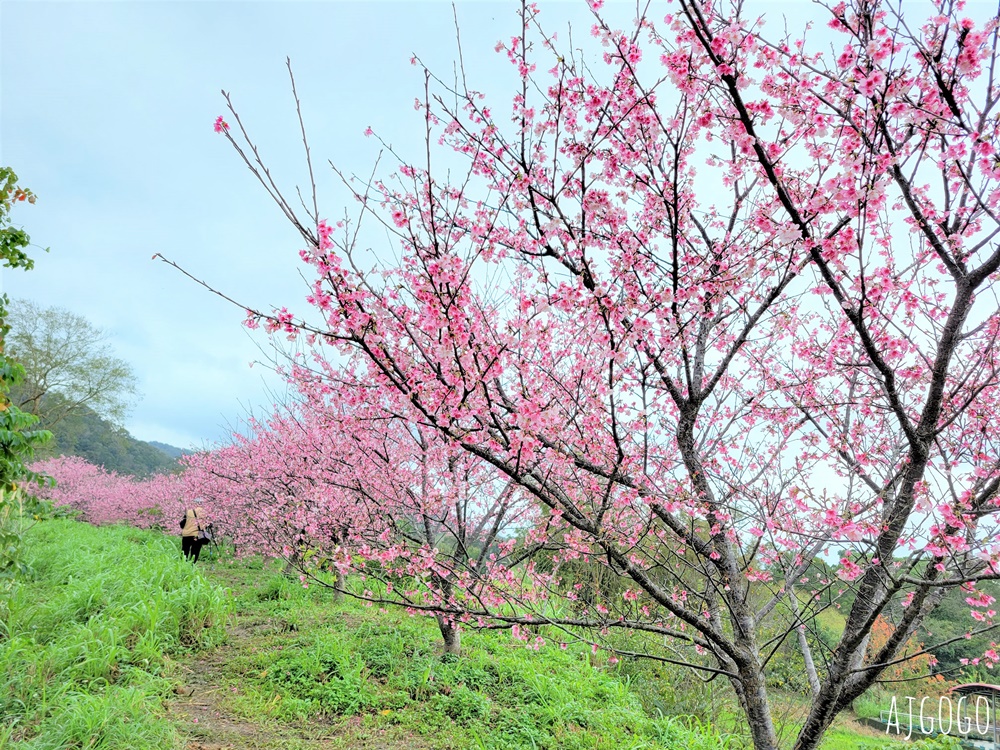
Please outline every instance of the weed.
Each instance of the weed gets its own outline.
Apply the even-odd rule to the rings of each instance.
[[[33,573],[32,580],[15,582],[0,613],[0,724],[0,750],[17,741],[27,750],[70,747],[103,748],[171,748],[178,742],[172,726],[161,717],[161,701],[172,685],[163,675],[167,654],[177,654],[194,645],[209,645],[224,637],[225,595],[182,559],[172,543],[160,534],[121,527],[96,528],[77,522],[58,519],[39,522],[27,535],[27,561]]]
[[[648,716],[625,678],[612,671],[591,668],[585,648],[528,650],[504,633],[464,633],[462,657],[442,653],[434,620],[409,616],[398,610],[382,611],[347,600],[335,605],[331,593],[319,588],[305,589],[281,576],[234,566],[226,569],[226,578],[259,581],[259,588],[247,587],[237,603],[240,621],[254,624],[253,631],[224,667],[229,682],[227,709],[249,720],[296,721],[360,722],[367,732],[389,732],[399,726],[426,747],[478,747],[486,750],[557,749],[581,750],[690,747],[694,750],[716,750],[730,745],[712,726],[683,719]],[[274,624],[293,621],[297,629],[290,633]]]

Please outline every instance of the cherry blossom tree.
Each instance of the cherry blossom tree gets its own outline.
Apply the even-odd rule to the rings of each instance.
[[[350,370],[340,367],[338,387],[332,388],[301,370],[292,373],[308,395],[303,407],[311,414],[323,414],[335,409],[339,419],[327,425],[326,433],[341,446],[339,463],[333,479],[354,508],[364,508],[364,522],[351,525],[351,568],[361,573],[364,580],[375,579],[383,583],[377,594],[368,589],[361,595],[369,600],[403,605],[413,611],[435,614],[448,653],[460,653],[460,621],[468,622],[473,614],[487,611],[487,602],[503,603],[495,587],[522,588],[534,581],[533,566],[528,566],[513,580],[510,572],[545,546],[542,539],[515,550],[517,535],[538,523],[538,509],[508,476],[443,439],[434,429],[402,418],[391,401],[382,400],[365,384],[344,385]]]
[[[678,1],[662,22],[643,14],[625,31],[604,20],[595,0],[592,34],[602,48],[598,62],[542,27],[536,5],[522,5],[520,34],[497,45],[522,82],[501,116],[462,78],[450,85],[427,70],[420,110],[429,147],[416,163],[402,158],[393,176],[346,182],[358,200],[358,214],[327,222],[314,187],[302,210],[273,182],[235,109],[216,123],[302,236],[315,283],[308,301],[321,318],[250,309],[248,322],[282,334],[303,334],[327,352],[329,382],[354,377],[412,432],[500,473],[536,505],[532,528],[512,541],[530,554],[460,582],[468,592],[488,585],[491,595],[442,598],[438,614],[474,623],[575,629],[623,654],[634,651],[726,678],[742,705],[756,749],[778,747],[765,672],[782,641],[812,624],[834,590],[851,589],[842,636],[815,666],[814,696],[794,746],[814,749],[835,717],[894,665],[918,655],[905,650],[921,621],[951,587],[967,587],[974,629],[994,626],[993,602],[976,584],[1000,576],[997,403],[1000,162],[997,153],[996,19],[974,19],[959,0],[935,0],[927,17],[871,0],[819,5],[828,35],[815,45],[812,32],[776,33],[743,2]],[[567,573],[578,562],[603,566],[617,585],[587,595]],[[390,234],[399,260],[370,267],[365,226]],[[809,580],[808,568],[820,554],[837,556],[836,579]],[[871,630],[894,602],[903,613],[869,650]],[[339,372],[344,356],[363,363],[363,371]]]
[[[245,435],[235,435],[230,445],[184,458],[188,467],[183,479],[188,492],[210,500],[218,521],[242,552],[284,557],[306,579],[344,591],[346,574],[357,573],[364,589],[351,593],[371,603],[391,603],[436,616],[447,652],[460,653],[460,613],[468,609],[458,598],[490,595],[477,581],[491,579],[479,571],[509,571],[516,563],[509,558],[516,532],[532,526],[535,507],[521,496],[515,484],[494,469],[441,440],[435,431],[404,421],[365,387],[333,387],[299,366],[291,372],[302,399],[264,420],[251,420]]]
[[[67,506],[79,512],[81,520],[97,525],[123,523],[142,528],[156,527],[174,531],[176,519],[181,518],[187,505],[187,495],[180,476],[171,474],[154,475],[148,478],[139,478],[108,471],[77,456],[61,456],[35,463],[31,468],[33,472],[51,477],[55,484],[40,487],[35,494],[60,506]]]
[[[291,556],[306,529],[311,529],[326,510],[314,490],[316,462],[308,457],[322,455],[324,443],[311,440],[314,436],[300,429],[300,423],[277,416],[264,422],[249,419],[243,434],[235,433],[230,444],[184,457],[184,482],[190,494],[203,498],[213,506],[213,520],[233,543],[238,555],[266,554],[272,556]]]

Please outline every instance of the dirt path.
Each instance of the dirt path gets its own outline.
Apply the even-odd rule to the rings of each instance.
[[[188,738],[187,750],[244,750],[277,747],[278,737],[263,730],[260,725],[232,716],[222,700],[225,688],[221,687],[223,666],[229,649],[228,645],[200,655],[195,660],[180,663],[180,670],[183,676],[183,684],[176,689],[177,697],[168,702],[167,712],[178,724],[182,734]]]
[[[269,720],[255,722],[236,715],[227,704],[227,687],[226,664],[247,648],[249,639],[256,633],[271,626],[265,622],[256,622],[237,611],[228,625],[226,643],[178,660],[177,665],[182,683],[175,691],[177,697],[167,702],[168,715],[173,718],[186,742],[186,750],[260,750],[289,747],[316,750],[345,746],[331,744],[327,738],[317,737],[315,732],[300,732]],[[247,586],[241,578],[229,575],[222,567],[205,566],[205,574],[219,584],[228,588],[238,597]]]
[[[177,665],[182,683],[175,691],[177,697],[167,702],[168,715],[172,717],[187,740],[186,750],[253,750],[286,746],[284,732],[267,730],[262,724],[234,716],[226,704],[225,664],[240,651],[248,635],[240,614],[236,614],[227,629],[229,639],[221,645],[178,661]],[[224,571],[207,569],[206,574],[240,595],[241,582],[224,575]]]
[[[233,710],[232,703],[239,689],[227,664],[255,649],[260,637],[282,632],[282,624],[251,614],[235,612],[227,628],[227,640],[221,645],[180,658],[175,663],[180,685],[164,707],[186,742],[186,750],[393,750],[429,748],[423,738],[414,736],[401,727],[387,733],[384,729],[363,728],[360,716],[333,723],[317,720],[290,725],[268,717],[253,721]],[[205,566],[206,575],[238,596],[247,588],[246,580],[230,575],[224,567]]]

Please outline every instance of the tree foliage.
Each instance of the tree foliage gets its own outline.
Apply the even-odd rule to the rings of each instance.
[[[53,433],[53,439],[36,453],[39,459],[60,455],[77,456],[115,473],[144,477],[154,474],[176,472],[179,468],[178,460],[167,451],[178,455],[182,452],[172,446],[161,447],[134,438],[127,430],[103,418],[90,408],[84,406],[73,410],[59,422]],[[63,398],[57,394],[49,394],[43,401]]]
[[[28,469],[25,463],[33,457],[34,450],[51,437],[46,430],[33,429],[37,420],[33,415],[21,411],[9,398],[10,389],[17,386],[24,378],[24,370],[21,364],[6,354],[5,349],[11,326],[7,319],[9,299],[4,293],[0,298],[0,578],[23,572],[24,566],[20,553],[22,542],[22,503],[18,483],[25,481],[44,481],[43,477]],[[17,185],[17,175],[8,167],[0,167],[0,265],[5,268],[31,270],[34,261],[26,254],[31,240],[24,230],[12,224],[10,216],[13,206],[20,202],[35,203],[35,194]]]
[[[12,327],[9,343],[10,352],[23,364],[24,376],[12,390],[12,398],[20,408],[37,416],[45,427],[53,429],[69,416],[81,413],[85,407],[119,426],[127,414],[131,399],[136,393],[136,378],[130,365],[115,355],[107,340],[107,333],[81,316],[61,307],[43,307],[30,300],[15,300],[10,303],[9,319]]]
[[[0,489],[13,490],[20,479],[33,476],[26,470],[24,462],[32,457],[34,449],[49,438],[47,431],[31,429],[37,421],[35,417],[12,404],[8,395],[11,389],[19,386],[26,376],[23,366],[5,351],[11,329],[8,313],[9,300],[5,294],[0,297]],[[13,206],[20,202],[35,203],[35,194],[17,185],[17,175],[8,167],[0,167],[0,262],[4,268],[30,270],[35,263],[26,253],[31,240],[24,230],[12,224],[10,216]]]
[[[180,477],[174,474],[160,474],[149,477],[137,477],[108,470],[77,456],[61,456],[40,461],[34,468],[54,478],[55,483],[39,490],[39,496],[57,506],[75,511],[82,520],[95,524],[127,523],[142,528],[158,527],[171,532],[175,532],[177,519],[182,517],[188,504]]]
[[[535,523],[539,511],[504,475],[440,440],[433,431],[396,419],[372,393],[344,387],[333,393],[326,384],[297,367],[294,374],[302,400],[264,420],[250,420],[244,435],[235,436],[231,445],[184,458],[187,495],[205,499],[217,521],[243,553],[281,554],[293,565],[311,573],[319,563],[339,573],[332,584],[342,591],[345,573],[355,572],[368,583],[362,597],[376,599],[373,588],[380,588],[384,601],[435,615],[448,653],[460,652],[459,598],[491,594],[475,586],[475,570],[511,568],[530,555],[515,547],[512,538]],[[401,579],[430,578],[431,586],[400,584]]]

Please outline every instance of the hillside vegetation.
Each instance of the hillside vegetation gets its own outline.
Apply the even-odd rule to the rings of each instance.
[[[530,651],[501,634],[470,634],[462,659],[441,655],[432,623],[397,612],[380,612],[349,601],[334,606],[329,592],[304,588],[257,562],[221,561],[210,575],[233,586],[229,593],[179,556],[176,541],[156,532],[114,526],[97,528],[67,519],[39,522],[29,534],[31,579],[17,583],[0,609],[0,749],[15,746],[31,750],[66,748],[162,750],[209,740],[231,748],[269,747],[580,748],[723,748],[729,744],[707,726],[680,718],[649,717],[616,671],[591,660],[584,649]],[[224,614],[235,607],[228,640],[222,644]]]
[[[503,632],[467,632],[461,657],[443,653],[434,620],[336,598],[328,588],[307,587],[283,575],[281,561],[237,560],[207,550],[197,567],[181,559],[176,538],[120,526],[94,527],[68,519],[38,522],[28,534],[31,577],[15,583],[0,609],[0,748],[120,750],[243,750],[280,747],[295,750],[371,749],[596,750],[655,749],[735,750],[749,746],[728,692],[645,662],[615,663],[581,645],[531,647]],[[892,747],[878,734],[842,724],[830,732],[824,750]],[[783,699],[792,713],[799,704],[791,692]]]
[[[52,430],[53,439],[36,454],[41,458],[62,455],[79,456],[94,464],[116,473],[141,477],[159,473],[173,472],[178,469],[177,458],[184,453],[178,448],[164,444],[155,444],[137,440],[126,430],[103,418],[91,409],[85,406],[59,420],[56,425],[48,426],[42,421],[41,426]]]
[[[173,658],[193,648],[209,645],[224,637],[223,621],[227,606],[224,593],[176,555],[172,543],[161,535],[123,527],[96,528],[65,519],[39,522],[28,535],[30,576],[14,582],[7,597],[0,597],[0,748],[16,746],[25,750],[54,750],[66,748],[161,750],[177,746],[175,727],[165,718],[161,701],[172,690]]]

